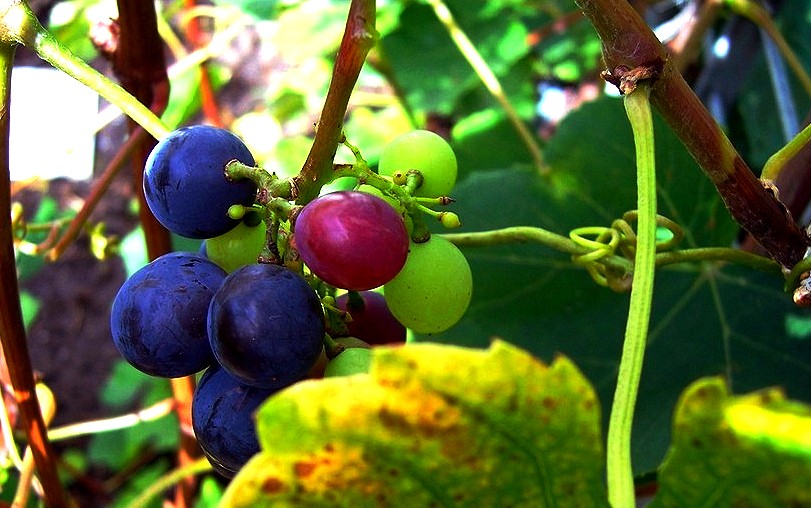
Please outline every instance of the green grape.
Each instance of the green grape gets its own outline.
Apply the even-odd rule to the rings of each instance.
[[[324,373],[324,377],[329,377],[344,376],[361,373],[368,373],[371,362],[371,349],[360,347],[352,347],[344,350],[329,362],[326,367]]]
[[[448,329],[459,321],[469,305],[472,292],[472,274],[467,260],[457,247],[443,238],[433,235],[428,242],[420,243],[411,243],[408,257],[405,265],[399,274],[384,286],[384,294],[391,312],[403,325],[418,333],[427,334],[437,333]]]
[[[400,213],[404,211],[402,206],[400,202],[395,198],[385,193],[372,185],[368,184],[363,184],[358,186],[356,190],[365,193],[374,195],[382,199],[391,205],[394,209]]]
[[[407,213],[402,205],[396,198],[385,193],[379,189],[369,184],[363,184],[358,186],[356,190],[362,192],[374,195],[381,198],[392,206],[403,218],[406,229],[409,235],[413,232],[413,221]]]
[[[423,179],[422,185],[416,189],[415,195],[425,197],[436,197],[449,195],[455,184],[457,175],[457,161],[454,153],[449,144],[440,136],[430,131],[424,130],[415,130],[399,136],[386,145],[381,153],[378,170],[381,175],[392,176],[398,171],[406,172],[411,169],[417,169],[422,173]]]
[[[212,238],[206,240],[206,254],[209,259],[221,267],[229,273],[242,266],[255,263],[266,241],[266,229],[265,224],[262,220],[257,225],[249,226],[242,220],[237,227],[220,236]]]

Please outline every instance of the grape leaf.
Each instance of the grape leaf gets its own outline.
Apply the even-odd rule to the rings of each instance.
[[[649,508],[696,506],[738,506],[771,508],[805,506],[811,505],[811,492],[808,482],[811,477],[811,408],[788,400],[780,390],[772,388],[741,396],[732,396],[722,377],[698,380],[686,390],[678,404],[674,420],[673,442],[658,478],[659,488]]]
[[[808,319],[809,312],[795,308],[782,288],[782,278],[716,262],[675,265],[657,270],[651,329],[633,430],[633,464],[639,473],[657,468],[669,444],[669,420],[678,396],[691,381],[709,375],[725,374],[735,390],[752,390],[772,385],[783,385],[794,399],[811,400],[811,340],[786,329]],[[604,408],[610,408],[627,314],[628,296],[596,285],[568,256],[541,245],[511,244],[495,246],[462,248],[474,272],[473,302],[462,322],[441,335],[423,339],[472,346],[484,346],[496,335],[545,359],[561,352],[573,360],[596,387]],[[582,106],[563,121],[544,152],[552,171],[544,176],[530,170],[508,169],[472,172],[454,191],[454,209],[462,219],[462,231],[483,231],[511,226],[537,226],[565,235],[574,228],[593,225],[606,226],[636,205],[633,139],[620,99],[605,98]],[[669,130],[656,119],[656,150],[660,213],[678,222],[686,232],[681,247],[732,246],[737,230],[711,184]]]
[[[453,42],[429,6],[411,3],[401,13],[399,26],[380,41],[380,48],[389,61],[395,81],[405,92],[407,103],[413,108],[427,112],[446,114],[451,113],[454,103],[462,93],[479,84],[480,80]],[[493,7],[486,2],[473,5],[468,2],[453,1],[448,3],[458,23],[497,76],[505,74],[513,64],[528,52],[526,27],[516,12],[506,6]]]
[[[262,451],[242,469],[225,492],[223,504],[230,507],[295,506],[607,506],[603,483],[603,460],[598,407],[594,392],[575,366],[564,357],[557,357],[548,367],[517,348],[498,340],[487,350],[425,344],[396,348],[375,348],[370,373],[299,383],[270,398],[258,411],[257,426]]]

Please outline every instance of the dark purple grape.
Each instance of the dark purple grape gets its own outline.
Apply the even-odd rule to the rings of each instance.
[[[348,311],[352,319],[347,325],[349,335],[362,340],[372,345],[399,343],[406,342],[406,328],[392,315],[382,294],[372,291],[363,291],[352,294],[348,293],[339,296],[336,300],[336,307],[341,310]]]
[[[216,359],[227,371],[245,384],[267,388],[277,388],[289,385],[303,378],[316,361],[322,350],[325,327],[322,307],[318,296],[303,278],[287,268],[269,264],[254,264],[238,268],[227,277],[211,301],[208,316],[209,339]]]
[[[206,321],[208,309],[213,296],[226,277],[226,272],[220,267],[196,254],[175,252],[161,256],[143,267],[126,280],[118,292],[112,305],[111,320],[112,337],[117,348],[124,358],[137,369],[150,375],[169,378],[186,376],[201,371],[214,361],[207,335]]]
[[[350,290],[367,290],[381,286],[396,276],[405,263],[408,252],[409,240],[402,217],[385,201],[368,193],[353,191],[341,191],[324,195],[307,204],[301,211],[295,222],[295,243],[304,263],[323,281],[337,287]]]
[[[227,216],[228,208],[234,204],[250,205],[255,201],[256,185],[249,180],[229,181],[224,172],[226,164],[235,159],[247,165],[254,165],[255,161],[245,144],[234,134],[226,130],[206,125],[199,125],[182,128],[174,131],[156,145],[146,161],[143,182],[147,204],[159,222],[170,231],[185,237],[199,239],[210,238],[224,234],[240,222]]]
[[[260,451],[255,426],[254,413],[260,404],[277,390],[252,387],[241,383],[218,366],[212,366],[203,374],[195,390],[192,401],[192,426],[196,437],[201,448],[216,471],[226,477],[233,477],[240,468],[254,455]]]

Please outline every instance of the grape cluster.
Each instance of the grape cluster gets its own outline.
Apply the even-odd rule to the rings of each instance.
[[[427,131],[414,131],[392,141],[382,154],[375,186],[360,177],[358,189],[325,194],[300,207],[289,195],[281,198],[287,205],[272,207],[259,198],[270,194],[259,179],[229,177],[226,168],[234,161],[251,168],[256,163],[244,143],[229,131],[209,126],[194,126],[176,130],[155,146],[146,163],[143,185],[147,204],[154,215],[171,233],[204,240],[198,253],[174,252],[153,260],[125,281],[112,304],[111,327],[114,343],[128,363],[150,375],[169,378],[201,374],[192,402],[192,426],[201,447],[217,471],[230,477],[259,449],[252,413],[270,395],[306,377],[345,375],[369,370],[370,348],[380,344],[405,344],[407,327],[426,335],[446,330],[460,319],[470,301],[472,282],[469,266],[461,252],[441,236],[417,235],[425,200],[446,203],[456,179],[456,158],[445,140]]]

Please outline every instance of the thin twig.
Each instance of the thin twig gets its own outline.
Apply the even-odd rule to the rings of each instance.
[[[51,261],[56,261],[61,255],[76,239],[83,228],[90,215],[106,192],[117,174],[137,146],[141,144],[148,134],[143,129],[139,128],[134,131],[120,148],[104,170],[101,176],[95,183],[82,207],[70,223],[67,229],[48,253],[46,258]]]

